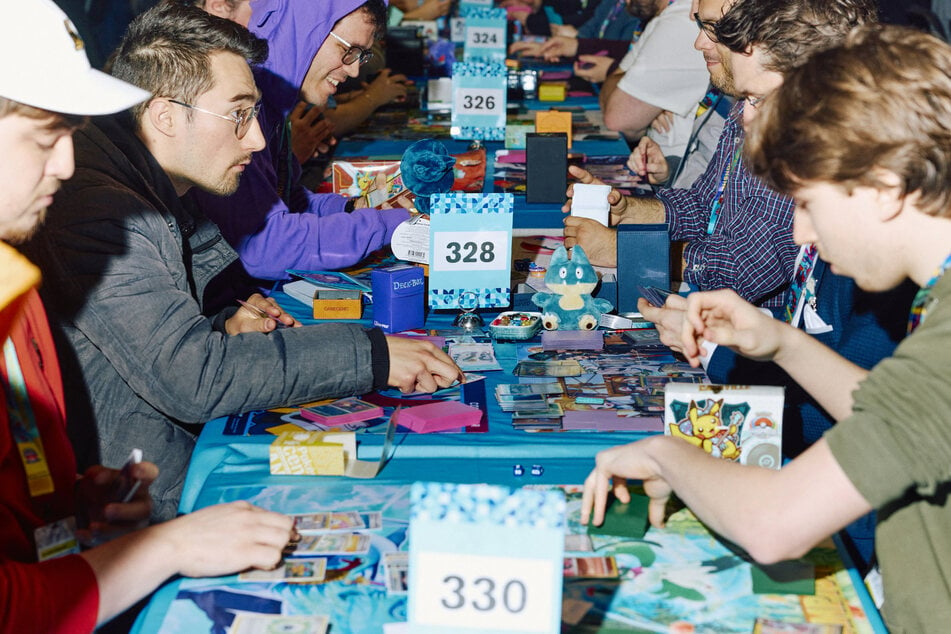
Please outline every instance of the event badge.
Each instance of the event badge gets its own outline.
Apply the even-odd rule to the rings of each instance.
[[[469,62],[481,61],[504,63],[506,56],[506,41],[507,19],[505,10],[493,8],[472,8],[461,14],[465,17],[464,38],[464,61]]]
[[[499,634],[555,633],[560,629],[566,504],[564,493],[556,489],[511,489],[500,486],[417,482],[411,488],[410,548],[408,619],[412,633],[443,634],[447,632],[495,632]]]
[[[453,94],[450,126],[450,134],[454,139],[503,141],[505,137],[507,71],[503,63],[480,62],[458,62],[453,64],[452,85]]]
[[[76,535],[76,519],[71,516],[42,526],[35,529],[34,536],[38,561],[43,561],[81,552]]]
[[[511,286],[511,252],[514,201],[512,194],[472,194],[452,192],[433,196],[431,200],[430,229],[430,273],[428,303],[430,309],[466,309],[506,307],[510,304]]]

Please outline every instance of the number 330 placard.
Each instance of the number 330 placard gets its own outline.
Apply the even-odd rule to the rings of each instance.
[[[561,605],[565,499],[560,491],[509,490],[503,487],[433,483],[415,483],[412,490],[413,506],[410,531],[409,621],[413,632],[445,634],[451,632],[544,633],[558,631],[561,615]]]

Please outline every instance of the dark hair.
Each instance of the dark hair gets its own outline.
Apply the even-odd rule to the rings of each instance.
[[[374,34],[374,39],[382,38],[386,33],[387,21],[387,7],[383,0],[368,0],[355,10],[365,12],[367,20],[373,28]]]
[[[784,74],[797,66],[812,54],[840,43],[849,31],[856,26],[877,21],[877,9],[874,0],[737,0],[716,24],[716,39],[733,52],[746,53],[754,45],[762,49],[765,69]]]
[[[212,15],[197,7],[171,3],[161,3],[139,16],[132,22],[110,62],[111,74],[159,96],[171,97],[190,103],[213,86],[213,77],[210,67],[210,55],[217,52],[230,52],[240,56],[251,64],[260,64],[267,58],[268,42],[251,34],[246,28],[231,21]],[[148,102],[132,107],[132,114],[138,119],[147,107]]]
[[[779,192],[793,194],[803,183],[820,182],[839,184],[849,191],[860,185],[882,189],[889,185],[881,180],[881,169],[898,175],[904,195],[919,193],[918,209],[934,215],[951,216],[951,46],[936,37],[903,27],[871,25],[855,29],[841,46],[820,52],[789,73],[779,91],[765,102],[744,143],[749,167]]]

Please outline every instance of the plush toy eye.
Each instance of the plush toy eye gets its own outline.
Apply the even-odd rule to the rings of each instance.
[[[576,267],[575,271],[575,275],[578,280],[581,280],[583,276],[584,272],[582,268],[583,267]]]
[[[562,266],[559,270],[559,277],[564,280],[567,276],[567,268]]]

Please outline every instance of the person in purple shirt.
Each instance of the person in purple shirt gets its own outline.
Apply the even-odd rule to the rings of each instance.
[[[197,191],[191,195],[202,211],[219,226],[224,237],[237,250],[246,269],[254,277],[265,279],[284,279],[288,268],[311,270],[338,269],[357,263],[369,253],[389,243],[394,229],[410,216],[406,209],[354,208],[355,203],[337,194],[314,194],[296,182],[301,168],[291,153],[286,118],[300,99],[320,107],[335,93],[338,84],[358,74],[360,65],[369,59],[371,45],[385,27],[385,5],[383,0],[323,0],[316,2],[281,0],[252,0],[243,11],[251,10],[247,25],[251,32],[269,42],[269,59],[255,71],[255,80],[262,94],[260,120],[268,148],[254,155],[235,194],[223,198]]]

